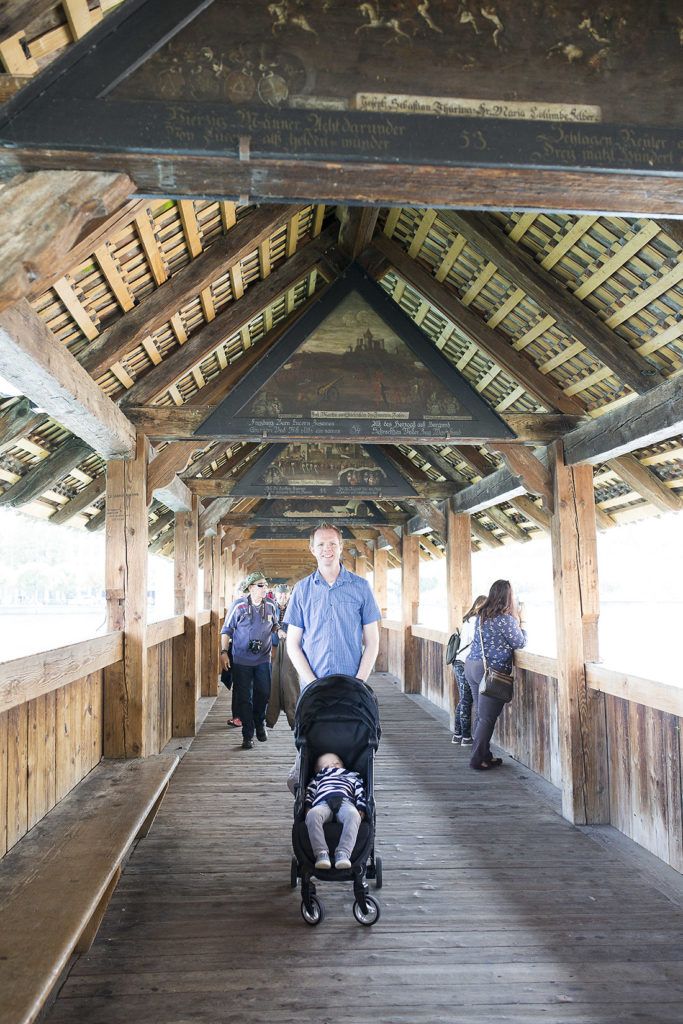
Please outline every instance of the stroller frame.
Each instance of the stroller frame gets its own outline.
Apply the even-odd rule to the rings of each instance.
[[[374,756],[381,734],[375,695],[369,686],[352,677],[337,675],[322,678],[306,687],[297,704],[295,716],[295,741],[300,757],[298,781],[296,787],[292,839],[294,850],[291,865],[291,884],[294,889],[301,878],[301,914],[306,923],[317,926],[324,918],[324,907],[317,893],[314,878],[335,881],[352,879],[354,899],[353,912],[358,923],[371,927],[380,917],[379,902],[370,894],[366,879],[374,879],[378,890],[382,885],[382,863],[374,848],[376,815],[373,789],[374,775]],[[350,869],[315,869],[305,824],[305,791],[318,756],[328,752],[337,753],[351,770],[357,771],[364,780],[368,811],[365,820],[361,822]],[[330,851],[335,850],[342,827],[335,821],[324,825]]]

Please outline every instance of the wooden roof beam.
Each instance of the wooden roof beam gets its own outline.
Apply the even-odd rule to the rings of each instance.
[[[0,452],[11,446],[18,438],[26,436],[29,432],[46,419],[45,415],[37,412],[26,398],[22,397],[0,413]]]
[[[203,447],[200,442],[172,442],[150,462],[148,469],[147,490],[147,505],[151,504],[154,493],[160,489],[166,488],[172,484],[174,477],[185,469],[192,454]],[[164,503],[163,498],[158,499]]]
[[[50,517],[50,522],[56,525],[63,524],[99,499],[106,492],[106,473],[102,473],[64,505],[57,509]]]
[[[22,299],[20,303],[0,314],[0,374],[59,423],[84,440],[107,461],[134,457],[136,436],[135,429],[129,420],[102,391],[31,307],[27,300]]]
[[[360,206],[347,206],[340,209],[339,247],[353,262],[371,243],[375,230],[379,213],[379,207]]]
[[[638,448],[647,447],[683,433],[683,380],[678,375],[644,395],[636,396],[629,401],[576,428],[564,437],[565,462],[568,466],[583,463],[595,465],[631,452]]]
[[[512,240],[488,217],[477,213],[444,211],[443,220],[462,235],[516,285],[524,290],[540,309],[554,317],[559,329],[580,342],[621,380],[638,393],[643,393],[662,383],[663,379],[657,368],[635,352],[628,343],[608,327],[579,299],[574,296],[559,280],[537,263],[533,256]]]
[[[528,520],[536,525],[542,530],[546,532],[550,532],[550,516],[532,500],[524,495],[511,499],[510,504],[525,516]]]
[[[206,251],[175,274],[138,305],[101,334],[88,348],[84,354],[82,364],[92,377],[98,378],[114,363],[141,344],[143,340],[170,320],[175,313],[253,251],[274,232],[300,211],[303,207],[281,205],[264,207],[242,219],[224,235],[219,237]]]
[[[456,325],[499,365],[547,408],[573,415],[581,415],[585,410],[577,399],[569,396],[540,371],[526,354],[515,351],[510,342],[503,333],[489,327],[475,311],[463,304],[459,298],[448,286],[439,282],[406,253],[397,243],[379,234],[373,243],[373,248],[377,248],[388,258],[398,274],[421,295],[435,306],[445,317]]]
[[[434,446],[416,444],[413,446],[418,455],[425,460],[446,479],[456,484],[460,488],[468,486],[470,482],[468,478],[453,466],[438,452]]]
[[[205,506],[204,510],[199,517],[199,532],[200,536],[207,532],[214,530],[221,521],[229,512],[234,503],[234,499],[228,497],[226,498],[219,498]]]
[[[64,444],[0,494],[0,506],[17,507],[30,503],[65,477],[73,469],[92,453],[90,446],[79,438],[71,436]]]
[[[76,171],[40,171],[32,174],[17,175],[0,192],[0,311],[12,306],[25,297],[38,293],[63,276],[74,262],[70,252],[72,245],[85,225],[95,219],[106,215],[131,193],[133,186],[131,180],[123,174]]]
[[[329,232],[325,232],[309,243],[267,277],[251,285],[240,299],[231,303],[215,318],[198,331],[160,363],[150,369],[136,381],[134,385],[120,396],[121,405],[146,405],[162,394],[226,340],[245,326],[266,307],[274,302],[320,263],[321,253],[330,240]],[[224,371],[222,377],[233,386],[261,358],[274,342],[270,332]],[[293,314],[292,323],[297,318]]]
[[[503,546],[503,542],[490,531],[485,528],[481,523],[473,517],[470,518],[470,531],[476,539],[482,541],[488,546],[494,548]]]
[[[536,455],[523,445],[516,444],[502,445],[503,444],[489,447],[500,454],[511,473],[523,482],[528,493],[539,495],[542,499],[542,503],[545,510],[552,515],[554,508],[553,483],[550,471]]]
[[[418,499],[409,499],[408,503],[415,508],[419,516],[429,525],[430,529],[436,532],[444,539],[447,533],[446,520],[445,516],[432,502]]]
[[[636,492],[661,511],[680,511],[683,507],[683,502],[679,496],[671,490],[647,467],[641,464],[633,454],[627,454],[611,460],[607,463],[616,474]]]
[[[532,538],[522,529],[507,515],[505,511],[495,506],[491,506],[486,509],[486,514],[500,529],[514,540],[520,542],[529,542]]]

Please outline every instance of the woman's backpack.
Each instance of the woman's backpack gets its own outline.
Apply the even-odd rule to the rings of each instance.
[[[460,629],[457,629],[449,638],[446,649],[446,663],[451,664],[455,661],[460,647],[461,637]]]

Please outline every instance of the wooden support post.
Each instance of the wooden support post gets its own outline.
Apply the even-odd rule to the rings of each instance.
[[[380,550],[375,546],[374,559],[373,590],[383,618],[387,617],[387,549]],[[378,657],[375,666],[376,671],[388,672],[388,636],[386,631],[380,627],[380,641]]]
[[[447,532],[446,565],[448,623],[449,634],[462,627],[463,615],[469,608],[472,598],[471,529],[471,518],[469,514],[453,512],[449,501],[446,511]],[[452,667],[447,665],[445,659],[446,647],[443,651],[444,690],[449,694],[449,721],[452,721],[459,698],[459,691]]]
[[[449,634],[462,626],[463,615],[469,608],[472,598],[471,533],[471,518],[469,514],[453,512],[449,505],[447,512],[447,585],[448,625]]]
[[[192,512],[178,512],[175,519],[174,558],[175,614],[183,614],[185,619],[184,633],[173,640],[172,728],[172,736],[194,736],[196,732],[196,691],[199,672],[199,636],[197,622],[198,546],[198,497],[192,499]]]
[[[569,467],[565,465],[562,443],[558,441],[551,446],[551,459],[554,482],[554,512],[551,518],[551,533],[557,641],[558,700],[563,816],[577,824],[601,824],[609,822],[609,794],[607,778],[606,735],[604,697],[588,689],[585,672],[585,660],[597,658],[597,625],[598,591],[593,480],[591,467]]]
[[[419,601],[419,537],[404,534],[402,540],[402,613],[403,635],[403,675],[402,684],[404,692],[420,694],[422,686],[418,639],[412,635],[411,627],[417,620]]]
[[[216,696],[218,692],[218,678],[220,671],[220,632],[221,626],[219,601],[221,571],[220,540],[215,530],[206,534],[204,540],[204,607],[209,609],[210,613],[209,627],[205,634],[206,643],[202,645],[201,696]]]
[[[136,458],[130,461],[112,461],[107,463],[106,508],[106,567],[105,574],[109,630],[124,630],[124,660],[106,669],[104,675],[103,752],[105,757],[140,757],[157,752],[151,749],[152,727],[147,664],[147,503],[146,498],[149,445],[144,435],[137,435]]]

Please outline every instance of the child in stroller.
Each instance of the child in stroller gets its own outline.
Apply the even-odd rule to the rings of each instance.
[[[299,773],[296,788],[292,837],[294,854],[291,867],[291,883],[294,888],[301,877],[302,915],[307,924],[316,925],[323,920],[324,908],[316,893],[313,877],[333,881],[353,880],[354,898],[353,914],[358,922],[369,927],[379,919],[380,909],[378,902],[369,894],[365,878],[375,879],[376,887],[382,888],[382,860],[375,856],[374,756],[381,734],[377,703],[374,693],[366,684],[351,676],[333,675],[316,680],[303,690],[296,707],[294,739],[299,753]],[[357,772],[364,787],[365,816],[360,823],[355,844],[349,853],[350,867],[316,867],[317,851],[312,849],[306,825],[306,790],[315,772],[316,761],[326,753],[336,754],[350,772]],[[342,831],[342,823],[328,820],[323,827],[326,844],[331,856],[335,856]]]
[[[305,819],[310,843],[316,857],[314,866],[316,870],[329,870],[331,866],[330,855],[327,849],[324,833],[324,823],[336,817],[342,824],[342,832],[335,854],[335,868],[339,870],[351,868],[350,854],[355,844],[361,820],[365,817],[366,804],[362,782],[357,773],[347,771],[340,757],[333,753],[325,753],[318,758],[315,767],[316,773],[306,789],[305,803],[306,815]]]

